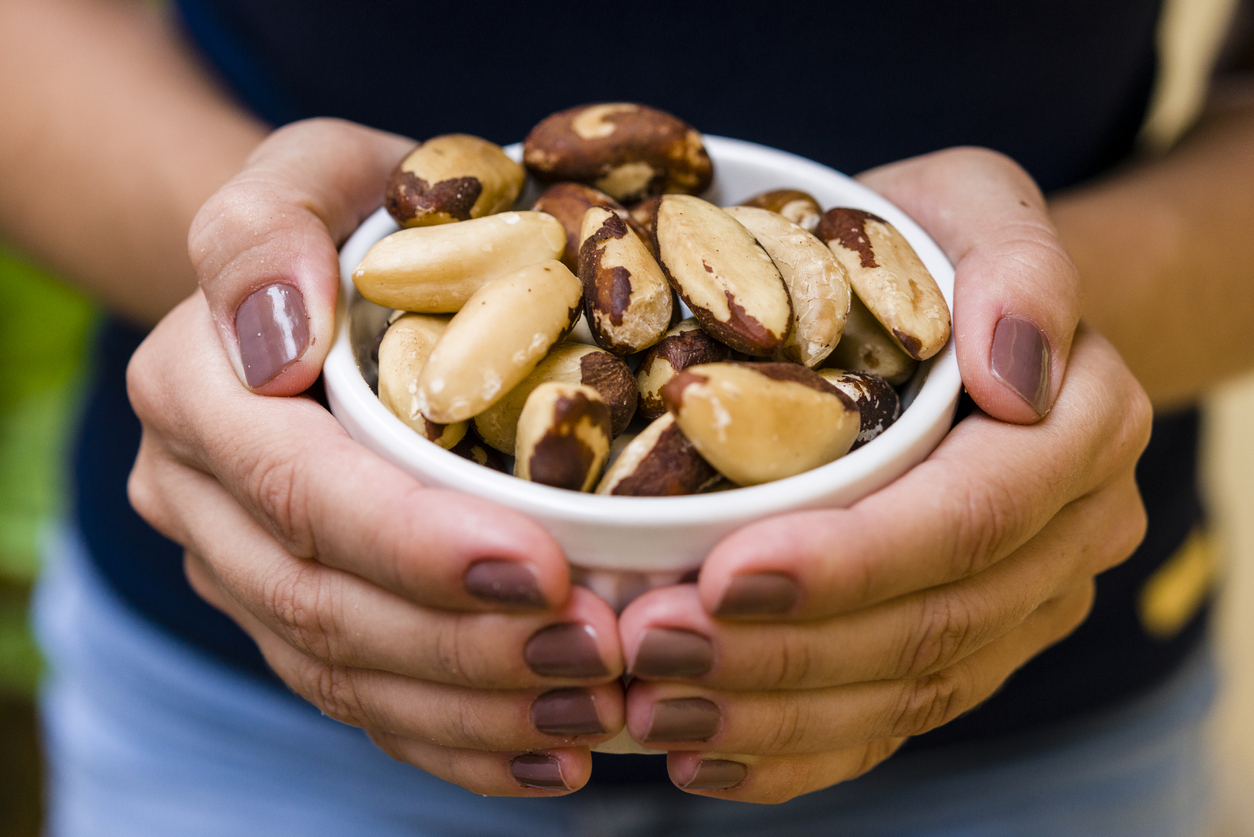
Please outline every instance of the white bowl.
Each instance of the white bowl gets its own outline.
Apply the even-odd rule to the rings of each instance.
[[[717,541],[750,521],[793,510],[846,506],[884,486],[927,457],[950,429],[961,386],[953,340],[932,360],[923,363],[906,388],[902,417],[876,440],[828,465],[777,482],[705,495],[657,498],[613,497],[574,492],[526,482],[472,463],[423,439],[389,412],[373,393],[362,370],[373,376],[370,349],[389,311],[360,298],[351,280],[352,272],[372,244],[399,228],[381,208],[354,233],[341,250],[342,299],[336,340],[324,367],[326,392],[332,412],[353,438],[429,485],[464,491],[523,512],[542,524],[560,543],[573,565],[596,570],[625,570],[647,573],[679,573],[695,568]],[[743,141],[707,136],[704,141],[716,167],[716,181],[704,198],[725,206],[769,189],[791,187],[809,191],[824,207],[847,206],[864,209],[890,221],[905,235],[937,281],[952,310],[954,270],[938,246],[900,209],[853,179],[808,159]],[[506,149],[518,160],[522,149],[516,145]]]

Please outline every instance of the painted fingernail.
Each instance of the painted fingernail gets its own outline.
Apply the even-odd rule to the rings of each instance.
[[[731,788],[741,783],[747,775],[747,766],[741,763],[728,760],[714,759],[704,759],[699,762],[693,777],[681,787],[690,790],[719,790]]]
[[[510,605],[541,608],[547,605],[533,572],[526,566],[516,561],[492,559],[482,559],[471,564],[464,575],[464,587],[471,595],[490,602]]]
[[[569,786],[564,779],[559,761],[552,757],[540,754],[526,754],[515,757],[511,762],[510,767],[513,776],[522,786],[552,790],[569,790]]]
[[[534,634],[524,648],[524,658],[528,666],[536,673],[543,676],[570,678],[586,678],[604,676],[609,672],[600,656],[594,631],[587,624],[568,623],[548,626]]]
[[[760,572],[733,577],[714,613],[716,616],[775,615],[786,613],[794,608],[799,598],[799,590],[795,581],[787,574],[775,572]]]
[[[535,700],[531,706],[530,715],[533,725],[542,733],[569,737],[604,733],[605,729],[599,718],[592,693],[583,689],[560,689],[545,693]]]
[[[1048,412],[1050,354],[1049,345],[1044,335],[1036,325],[1023,318],[1008,316],[1002,318],[997,324],[993,340],[990,365],[992,373],[1027,402],[1040,417]]]
[[[691,631],[663,628],[650,628],[643,636],[631,671],[633,675],[649,678],[694,678],[703,676],[712,668],[714,657],[712,642],[704,636]]]
[[[702,741],[710,738],[717,732],[720,720],[719,708],[711,701],[700,698],[687,698],[660,701],[654,705],[648,730],[645,736],[645,742]]]
[[[275,283],[254,292],[241,303],[236,312],[235,327],[241,358],[247,384],[254,387],[269,381],[298,359],[309,346],[309,324],[302,293],[294,286],[283,283]]]

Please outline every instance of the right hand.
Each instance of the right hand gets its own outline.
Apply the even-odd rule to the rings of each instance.
[[[339,721],[362,727],[389,754],[477,793],[492,795],[555,795],[583,787],[591,772],[589,745],[609,739],[623,727],[622,660],[614,612],[592,592],[571,585],[563,552],[543,529],[523,516],[472,497],[426,487],[352,440],[329,413],[310,398],[294,397],[315,382],[332,338],[339,274],[335,248],[382,199],[386,176],[413,142],[347,123],[319,120],[282,128],[256,150],[243,171],[207,202],[193,226],[189,247],[203,288],[164,318],[136,353],[128,370],[129,397],[143,425],[143,440],[129,484],[131,502],[148,523],[186,548],[185,570],[195,591],[247,630],[277,674],[296,692]],[[267,333],[240,348],[235,323]],[[298,339],[307,314],[308,340]]]

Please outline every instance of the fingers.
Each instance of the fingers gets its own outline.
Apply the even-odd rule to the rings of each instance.
[[[1085,618],[1093,600],[1093,582],[1087,579],[1058,598],[1045,604],[1010,633],[944,670],[923,677],[860,683],[829,689],[770,692],[721,692],[678,683],[632,681],[627,697],[627,726],[633,738],[652,748],[774,755],[831,752],[876,740],[917,735],[944,724],[988,698],[1013,670],[1070,632]]]
[[[889,486],[846,509],[802,512],[773,518],[745,527],[716,546],[702,567],[699,582],[703,606],[716,616],[811,618],[846,612],[973,575],[1007,556],[1040,530],[1065,504],[1115,479],[1129,476],[1148,439],[1152,413],[1146,396],[1107,342],[1083,331],[1073,351],[1067,386],[1048,420],[1032,427],[1015,427],[977,414],[959,423],[930,458]],[[1120,520],[1144,515],[1138,498],[1121,505]]]
[[[130,484],[132,503],[149,522],[172,539],[187,544],[197,517],[187,512],[198,507],[195,491],[175,504],[168,493],[187,463],[219,480],[289,553],[348,571],[412,601],[446,609],[474,609],[561,606],[569,594],[569,569],[560,548],[541,527],[522,515],[469,496],[429,489],[351,440],[330,414],[310,400],[264,398],[239,387],[218,351],[202,295],[195,295],[166,317],[133,357],[128,373],[128,392],[146,431]],[[163,352],[161,345],[187,345],[186,353]],[[177,393],[196,392],[195,406],[179,399]]]
[[[1074,331],[1080,316],[1079,276],[1048,218],[1044,199],[1029,175],[1009,158],[984,149],[960,148],[934,153],[866,172],[859,178],[894,202],[925,228],[945,251],[956,268],[953,321],[959,364],[964,384],[980,408],[998,420],[1032,424],[1048,413],[1061,387]]]
[[[342,121],[321,119],[295,123],[275,132],[252,153],[243,171],[218,191],[197,214],[189,235],[189,252],[216,323],[221,342],[240,381],[259,392],[271,395],[292,395],[306,390],[316,379],[332,341],[339,275],[336,247],[366,216],[381,204],[388,177],[413,141]]]
[[[691,793],[744,802],[775,804],[858,777],[891,756],[905,742],[905,738],[877,740],[831,752],[786,756],[750,756],[709,752],[670,752],[667,759],[668,773],[676,786]]]
[[[1065,507],[1038,535],[1011,556],[967,580],[926,590],[830,619],[756,623],[713,619],[701,608],[695,585],[661,588],[636,599],[620,617],[620,633],[632,675],[652,680],[690,680],[711,688],[735,691],[766,691],[825,688],[864,681],[922,677],[945,669],[1010,632],[1047,600],[1059,596],[1079,578],[1092,576],[1121,559],[1139,543],[1144,527],[1144,515],[1120,523],[1123,506],[1140,507],[1136,486],[1131,477]]]
[[[370,736],[377,746],[396,759],[416,766],[431,774],[479,794],[489,796],[560,796],[583,787],[591,776],[591,756],[588,748],[568,748],[520,753],[501,753],[454,749],[379,731],[370,731]]]

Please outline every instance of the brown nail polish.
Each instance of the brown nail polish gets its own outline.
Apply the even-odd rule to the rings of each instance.
[[[609,672],[600,657],[595,635],[590,625],[575,623],[567,623],[548,626],[534,634],[524,648],[524,658],[527,664],[534,672],[543,676],[570,678],[587,678],[604,676]]]
[[[1040,329],[1030,321],[1018,317],[1008,316],[1001,319],[996,327],[991,350],[990,367],[993,375],[1007,385],[1028,403],[1040,417],[1047,413],[1050,388],[1049,374],[1050,352],[1048,343]]]
[[[510,765],[511,773],[520,784],[529,787],[552,790],[568,790],[569,786],[562,775],[560,763],[555,758],[540,754],[524,754],[514,758]]]
[[[294,286],[283,283],[275,283],[254,292],[239,305],[235,317],[235,330],[246,381],[250,387],[258,386],[272,379],[303,355],[309,345],[309,324],[302,293]]]
[[[592,693],[583,689],[561,689],[544,693],[533,702],[530,712],[531,721],[537,730],[546,734],[570,737],[605,733],[605,729],[599,718]]]
[[[693,777],[681,787],[690,790],[719,790],[731,788],[741,783],[747,775],[747,766],[741,763],[727,760],[713,759],[704,759],[699,762]]]
[[[544,609],[546,603],[534,574],[528,567],[516,561],[492,559],[485,559],[471,563],[464,576],[464,587],[474,597],[495,603]]]
[[[777,615],[786,613],[793,609],[800,597],[797,583],[787,574],[775,572],[760,572],[733,577],[715,611],[715,616]]]
[[[663,628],[651,628],[645,632],[631,670],[632,675],[648,678],[698,678],[709,672],[713,665],[714,655],[712,643],[705,636],[691,631]]]
[[[654,705],[648,730],[645,735],[645,742],[705,741],[717,732],[720,720],[719,708],[711,701],[700,698],[687,698],[660,701]]]

